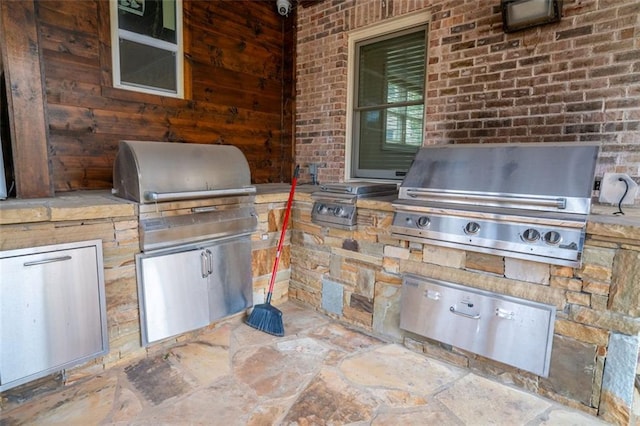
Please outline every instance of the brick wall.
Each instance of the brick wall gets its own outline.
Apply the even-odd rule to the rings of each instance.
[[[326,0],[314,6],[298,9],[297,34],[296,156],[298,164],[320,163],[319,182],[343,181],[346,134],[348,32],[393,18],[420,11],[429,11],[432,17],[429,33],[427,101],[425,143],[562,142],[600,141],[604,143],[596,175],[611,171],[627,173],[640,183],[640,3],[636,0],[564,0],[562,22],[508,34],[503,33],[498,1],[396,0]]]

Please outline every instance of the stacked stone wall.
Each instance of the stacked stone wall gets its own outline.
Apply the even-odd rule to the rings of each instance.
[[[354,230],[344,230],[313,224],[310,217],[312,201],[301,199],[297,204],[291,248],[297,255],[292,258],[292,268],[289,286],[290,298],[302,301],[339,320],[387,339],[402,342],[410,348],[540,394],[572,407],[580,409],[616,424],[630,424],[634,421],[633,404],[640,329],[638,314],[640,307],[640,236],[636,228],[626,228],[624,240],[615,235],[617,228],[589,223],[582,268],[574,268],[404,241],[393,237],[389,229],[393,216],[391,204],[369,201],[358,207],[358,227]],[[545,378],[400,329],[400,304],[402,277],[408,273],[450,282],[474,288],[555,306],[556,314],[549,376]]]

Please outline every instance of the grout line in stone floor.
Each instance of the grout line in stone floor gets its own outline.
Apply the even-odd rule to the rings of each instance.
[[[483,377],[470,370],[429,357],[394,342],[389,342],[347,326],[302,305],[287,301],[282,307],[289,332],[282,338],[277,338],[248,327],[235,319],[205,331],[192,340],[164,349],[150,350],[147,358],[133,360],[128,365],[113,367],[102,374],[45,394],[0,413],[0,425],[63,423],[67,424],[128,425],[172,424],[215,425],[366,425],[423,424],[483,426],[487,424],[532,426],[553,425],[603,425],[598,419],[519,388]]]

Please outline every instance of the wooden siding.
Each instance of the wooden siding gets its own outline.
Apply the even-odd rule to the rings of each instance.
[[[111,82],[109,9],[107,0],[84,1],[40,0],[35,5],[46,97],[45,105],[49,135],[46,147],[55,192],[112,188],[112,168],[119,139],[152,140],[173,142],[235,145],[243,151],[250,165],[253,183],[290,182],[292,157],[292,100],[283,98],[292,96],[292,63],[288,58],[293,48],[291,15],[286,21],[275,11],[275,1],[200,1],[184,0],[184,21],[187,100],[138,93],[113,88]],[[28,199],[28,194],[17,194]],[[16,169],[25,165],[18,163]]]
[[[46,145],[41,141],[46,141],[47,137],[45,98],[40,75],[41,61],[37,40],[38,38],[34,4],[30,2],[0,2],[0,40],[3,59],[1,63],[6,82],[6,98],[9,111],[7,115],[8,123],[3,122],[1,127],[8,126],[13,137],[11,143],[4,139],[9,133],[3,128],[3,147],[11,145],[12,161],[7,161],[6,164],[21,164],[21,167],[10,171],[8,175],[15,176],[17,194],[27,194],[31,197],[45,197],[53,195],[53,189],[50,171],[48,166]],[[23,143],[17,144],[18,139]]]

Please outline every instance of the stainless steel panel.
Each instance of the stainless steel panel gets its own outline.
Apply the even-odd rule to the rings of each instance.
[[[487,195],[503,199],[511,197],[513,201],[522,204],[522,197],[534,198],[540,196],[546,199],[590,199],[592,190],[594,172],[599,148],[598,144],[552,143],[530,144],[486,144],[440,145],[425,147],[419,150],[401,186],[399,199],[412,199],[410,191],[421,188],[436,191],[447,191],[470,194]],[[551,204],[548,209],[585,214],[589,212],[590,203],[570,203],[563,206]],[[466,200],[470,204],[479,203],[478,200]]]
[[[244,188],[252,191],[249,166],[244,155],[237,147],[226,145],[218,145],[141,141],[121,141],[114,165],[114,194],[119,197],[143,203],[180,199],[191,199],[195,197],[226,196],[229,190],[237,191]]]
[[[210,272],[208,276],[209,318],[211,322],[224,317],[241,312],[253,305],[252,267],[251,258],[251,240],[249,236],[220,242],[206,247],[209,252],[210,266]]]
[[[312,222],[320,225],[336,227],[341,229],[352,230],[356,228],[356,205],[352,204],[334,203],[327,200],[314,202],[312,210]]]
[[[489,219],[462,217],[453,215],[404,211],[400,209],[395,213],[391,229],[392,235],[401,238],[410,239],[424,243],[475,251],[481,251],[513,257],[525,258],[536,261],[569,266],[579,266],[585,237],[585,224],[580,222],[573,223],[573,227],[548,225],[540,221],[529,222],[495,221]]]
[[[108,353],[108,345],[102,251],[101,240],[93,240],[76,243],[55,245],[0,252],[0,268],[2,276],[0,283],[0,391],[4,390]]]
[[[408,331],[442,342],[533,373],[544,377],[548,377],[556,307],[539,303],[496,294],[448,282],[407,274],[403,279],[401,298],[401,328]]]
[[[329,193],[345,194],[354,195],[360,197],[371,197],[389,195],[397,193],[397,185],[395,184],[372,182],[346,182],[342,183],[329,183],[321,185],[322,192]]]
[[[139,223],[140,233],[140,246],[143,251],[154,250],[173,246],[254,232],[257,226],[257,215],[253,207],[242,207],[224,210],[218,210],[214,205],[211,211],[206,207],[199,211],[197,207],[191,210],[191,214],[155,217],[146,219],[141,219]]]
[[[207,268],[203,265],[206,254],[203,250],[195,248],[190,250],[157,254],[140,254],[136,256],[142,336],[143,346],[154,342],[208,325],[209,319],[208,291],[206,274]]]
[[[142,335],[142,343],[146,346],[152,343],[206,326],[213,321],[240,312],[253,304],[251,257],[251,241],[250,234],[232,237],[203,242],[196,245],[181,246],[169,249],[149,252],[136,255]]]

